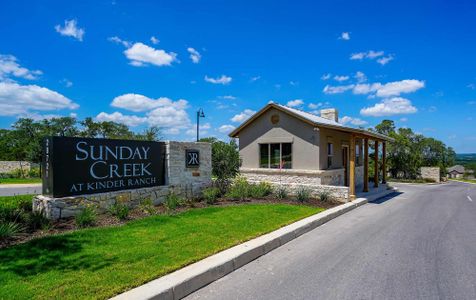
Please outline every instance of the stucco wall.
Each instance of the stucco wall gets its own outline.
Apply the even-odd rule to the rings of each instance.
[[[35,197],[33,201],[33,209],[36,211],[43,211],[46,217],[53,219],[64,218],[74,216],[80,212],[87,205],[93,205],[98,208],[99,212],[104,212],[112,205],[117,202],[124,203],[130,207],[134,207],[140,204],[144,200],[149,199],[156,205],[162,203],[169,192],[173,192],[184,197],[194,197],[199,196],[203,188],[211,185],[211,176],[212,172],[211,159],[211,144],[205,143],[177,142],[171,141],[166,143],[166,185],[154,187],[87,195],[69,197],[57,198],[48,197],[40,195]],[[200,151],[200,164],[199,168],[186,168],[185,163],[185,149],[196,149]]]
[[[292,143],[292,169],[300,169],[319,170],[319,135],[318,131],[314,131],[312,126],[275,109],[270,109],[257,119],[250,125],[244,128],[239,135],[239,142],[240,156],[242,160],[242,167],[247,168],[259,168],[259,143]],[[271,122],[271,115],[279,115],[279,121],[276,125]]]

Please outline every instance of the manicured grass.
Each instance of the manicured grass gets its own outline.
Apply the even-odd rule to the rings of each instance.
[[[404,179],[388,178],[387,181],[390,182],[401,183],[405,183],[422,184],[435,183],[434,181],[426,179]]]
[[[41,183],[43,179],[39,178],[3,178],[1,179],[0,180],[0,184],[24,184],[37,183]]]
[[[34,195],[16,195],[14,196],[0,196],[0,210],[3,209],[10,208],[14,209],[19,207],[22,203],[29,202],[31,206],[31,203]]]
[[[323,210],[315,207],[283,204],[250,204],[234,206],[194,209],[173,216],[155,216],[131,222],[121,227],[97,228],[86,229],[67,234],[52,236],[31,241],[27,243],[0,250],[0,298],[20,298],[25,299],[36,298],[49,299],[106,298],[137,286],[244,241],[248,240]]]

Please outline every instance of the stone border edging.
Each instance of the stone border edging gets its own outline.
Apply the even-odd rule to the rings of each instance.
[[[274,231],[215,254],[183,268],[128,291],[111,298],[115,300],[130,299],[180,299],[208,284],[226,275],[271,251],[331,220],[368,202],[368,198],[359,198],[353,201],[343,204],[308,217]]]

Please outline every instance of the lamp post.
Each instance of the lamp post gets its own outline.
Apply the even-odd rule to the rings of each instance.
[[[199,108],[197,112],[196,123],[197,129],[195,130],[197,130],[196,134],[197,136],[196,140],[198,143],[199,139],[199,120],[200,118],[204,118],[205,116],[204,112],[202,108]]]

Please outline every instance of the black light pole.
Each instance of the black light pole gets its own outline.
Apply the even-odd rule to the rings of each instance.
[[[198,143],[199,139],[199,120],[202,116],[203,119],[205,116],[205,115],[202,108],[199,108],[198,112],[197,110],[197,122],[195,123],[197,123],[196,127],[197,125],[197,130],[196,135],[197,133],[197,138],[196,140]]]

